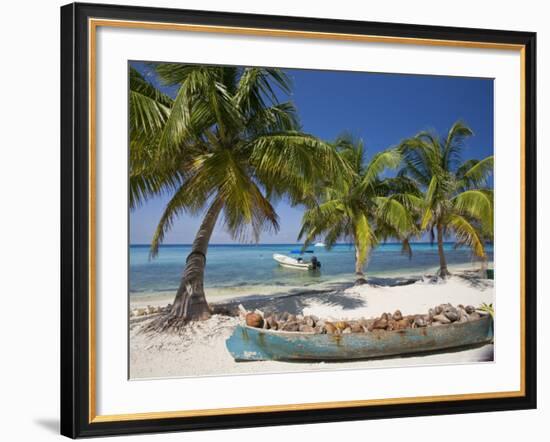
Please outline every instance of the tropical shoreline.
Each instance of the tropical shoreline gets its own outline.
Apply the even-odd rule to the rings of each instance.
[[[205,287],[206,298],[213,303],[221,303],[246,297],[259,298],[274,296],[285,296],[289,294],[298,294],[303,292],[326,291],[334,288],[345,289],[354,285],[354,274],[340,276],[316,283],[296,285],[288,284],[283,285],[277,284],[258,284],[226,286]],[[130,309],[148,307],[146,306],[163,307],[172,303],[176,290],[157,291],[134,293],[129,293],[129,301]],[[421,279],[435,274],[437,270],[437,265],[427,269],[419,269],[415,271],[404,272],[399,270],[369,273],[367,279],[375,285],[379,280],[382,285],[385,280],[400,280]],[[479,269],[479,265],[468,264],[464,263],[451,266],[450,268],[453,273],[460,272],[473,272]],[[489,260],[488,266],[493,269],[493,262]]]
[[[295,363],[270,361],[239,363],[234,361],[225,347],[225,341],[240,322],[239,318],[215,314],[209,320],[189,324],[180,334],[148,334],[142,332],[143,328],[155,315],[130,318],[130,378],[135,379],[219,375],[233,375],[249,373],[264,373],[334,369],[392,367],[404,367],[412,365],[422,365],[488,362],[493,360],[493,345],[423,355],[336,363]],[[404,314],[422,313],[435,304],[443,303],[480,305],[494,303],[494,285],[492,280],[478,278],[471,265],[450,268],[454,275],[446,280],[423,279],[413,275],[398,277],[404,281],[411,279],[405,284],[391,285],[392,277],[382,281],[372,278],[369,284],[354,287],[350,281],[339,281],[329,290],[309,290],[283,295],[224,296],[208,299],[214,307],[235,307],[240,304],[248,310],[266,310],[287,311],[297,314],[310,314],[329,319],[351,319],[361,317],[374,317],[382,313],[399,309]],[[173,292],[170,297],[160,297],[130,302],[131,309],[149,305],[158,307],[172,301]]]

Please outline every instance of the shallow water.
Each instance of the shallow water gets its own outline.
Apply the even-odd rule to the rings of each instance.
[[[264,295],[286,291],[292,288],[302,287],[311,289],[335,281],[354,281],[354,251],[352,246],[343,244],[334,246],[330,251],[322,247],[310,247],[323,266],[319,272],[302,271],[282,268],[272,258],[274,252],[298,257],[290,251],[299,249],[301,245],[291,244],[265,244],[261,245],[210,245],[207,255],[205,283],[209,296],[223,295],[258,294]],[[159,293],[173,292],[177,289],[186,258],[192,248],[188,245],[161,245],[158,257],[149,261],[149,245],[131,245],[130,250],[130,293],[133,298]],[[433,271],[438,265],[437,246],[426,243],[412,243],[413,254],[411,258],[401,253],[401,244],[382,244],[371,253],[367,270],[369,276],[413,275]],[[445,248],[448,265],[477,265],[472,260],[471,252],[465,248],[455,249],[452,243],[446,243]],[[492,245],[487,247],[489,262],[493,259]],[[303,256],[309,260],[313,254],[308,253]]]

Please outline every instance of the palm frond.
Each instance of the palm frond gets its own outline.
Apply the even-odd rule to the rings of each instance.
[[[480,233],[464,216],[454,214],[449,217],[447,224],[455,232],[457,245],[467,245],[477,257],[482,258],[486,256],[483,242]]]
[[[252,138],[272,133],[292,131],[299,131],[299,120],[295,106],[289,102],[284,102],[260,109],[256,110],[249,118],[246,124],[246,130]]]
[[[395,233],[399,239],[408,237],[416,233],[416,230],[413,218],[410,210],[409,210],[394,197],[375,197],[374,200],[377,206],[376,216],[380,220],[394,229]]]
[[[472,130],[461,121],[457,121],[452,126],[447,135],[443,148],[443,167],[448,170],[451,170],[460,163],[461,157],[461,151],[463,147],[464,140],[468,137],[472,136],[473,134]]]
[[[268,188],[270,193],[279,194],[287,194],[293,204],[302,202],[312,192],[312,187],[326,179],[333,179],[337,182],[342,176],[346,166],[332,145],[322,141],[311,135],[298,132],[289,131],[259,136],[247,144],[244,149],[248,152],[250,164],[254,169],[256,177]]]
[[[426,205],[431,206],[434,202],[434,197],[437,191],[438,183],[438,178],[436,175],[432,176],[431,180],[425,194],[424,201]]]
[[[474,187],[478,187],[486,185],[489,176],[493,173],[494,163],[494,156],[489,156],[481,160],[470,160],[464,163],[457,171],[458,189],[465,189]]]
[[[241,109],[242,113],[246,115],[253,115],[259,110],[278,103],[278,99],[274,86],[280,87],[286,94],[290,93],[290,81],[287,75],[281,69],[273,68],[246,67],[239,80],[235,96],[237,106]]]
[[[459,194],[452,199],[452,202],[457,212],[474,218],[480,222],[486,232],[491,233],[493,230],[493,195],[491,190],[477,190],[468,190]]]
[[[144,79],[143,77],[135,68],[131,67],[129,77],[129,119],[131,135],[134,139],[141,133],[145,136],[149,137],[156,133],[161,129],[169,115],[172,104],[172,99],[159,91]]]
[[[434,147],[421,138],[414,137],[403,141],[399,144],[398,149],[401,153],[404,165],[403,169],[399,173],[400,176],[409,176],[420,184],[427,186],[433,174],[433,168],[436,167],[438,159]]]
[[[374,155],[370,162],[368,164],[362,178],[361,188],[364,189],[370,185],[384,170],[397,168],[401,162],[401,155],[398,149],[392,148],[380,152]]]
[[[253,240],[258,241],[261,232],[270,230],[275,232],[279,230],[278,217],[274,208],[248,174],[243,166],[231,151],[225,150],[212,155],[210,168],[215,177],[219,197],[224,203],[225,225],[234,238],[244,242],[248,238],[247,231],[251,229]]]
[[[166,234],[171,228],[175,220],[188,208],[193,205],[191,193],[193,186],[181,186],[179,189],[168,202],[158,223],[152,238],[149,255],[152,258],[156,257],[160,246],[164,240]],[[198,200],[200,201],[200,206],[207,203],[211,194],[210,194]]]
[[[168,192],[175,191],[181,186],[184,181],[183,175],[179,173],[164,173],[151,170],[138,173],[130,173],[129,178],[129,205],[130,209],[135,209],[143,204],[151,198]]]

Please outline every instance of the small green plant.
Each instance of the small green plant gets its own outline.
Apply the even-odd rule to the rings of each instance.
[[[494,317],[495,311],[492,303],[490,304],[483,303],[480,307],[477,308],[478,311],[484,312],[490,315],[494,320]]]

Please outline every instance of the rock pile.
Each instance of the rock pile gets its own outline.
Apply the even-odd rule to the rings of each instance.
[[[384,313],[377,318],[332,321],[320,319],[313,315],[295,315],[287,312],[281,313],[264,313],[260,311],[248,312],[244,315],[246,324],[250,327],[291,332],[300,332],[322,334],[331,334],[364,333],[382,330],[388,331],[444,325],[456,322],[460,323],[480,319],[481,314],[477,312],[475,307],[459,305],[455,307],[450,304],[441,304],[429,309],[428,314],[403,315],[399,309],[392,313]]]

